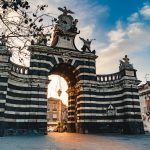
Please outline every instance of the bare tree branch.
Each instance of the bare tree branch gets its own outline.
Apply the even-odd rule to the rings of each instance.
[[[2,25],[2,30],[3,28],[0,38],[1,44],[5,43],[9,50],[13,53],[14,53],[18,52],[18,56],[24,55],[28,56],[29,53],[25,54],[25,51],[31,43],[31,40],[33,45],[33,43],[42,42],[38,39],[43,37],[44,43],[44,44],[48,42],[46,36],[50,36],[51,32],[51,29],[53,25],[53,21],[51,21],[55,18],[52,16],[51,17],[51,13],[45,13],[44,10],[49,6],[45,5],[38,5],[33,13],[31,6],[32,6],[28,1],[24,0],[1,0],[0,3],[0,22]],[[48,24],[44,24],[44,20],[48,19],[49,20],[51,20]],[[45,33],[46,30],[46,35]]]

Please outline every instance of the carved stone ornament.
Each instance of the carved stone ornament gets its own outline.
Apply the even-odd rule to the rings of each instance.
[[[126,56],[122,59],[125,61],[120,60],[120,64],[119,68],[120,70],[127,69],[134,69],[132,64],[130,64],[129,59],[127,55],[124,55]]]
[[[69,53],[64,53],[63,52],[62,57],[65,63],[69,63],[68,62],[71,57]]]
[[[59,7],[58,9],[62,12],[63,12],[62,14],[58,16],[58,19],[54,19],[53,22],[54,20],[54,31],[52,35],[52,39],[51,46],[54,47],[60,47],[70,49],[76,50],[75,43],[74,45],[74,40],[76,35],[80,33],[78,31],[77,33],[77,28],[76,26],[78,22],[78,20],[73,18],[71,15],[68,14],[73,14],[73,12],[72,11],[67,9],[66,7],[62,8]]]
[[[59,7],[58,9],[64,13],[58,16],[58,20],[56,22],[55,30],[59,30],[63,33],[65,34],[66,32],[75,33],[77,34],[77,30],[76,26],[78,22],[78,20],[73,18],[71,15],[67,15],[70,13],[70,14],[74,14],[74,12],[71,12],[73,11],[67,9],[66,7],[62,8]]]
[[[125,72],[127,76],[129,76],[134,77],[135,75],[134,76],[134,71],[130,71],[126,70]]]

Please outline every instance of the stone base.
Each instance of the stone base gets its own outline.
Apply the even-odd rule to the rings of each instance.
[[[67,129],[68,132],[72,132],[75,133],[75,132],[83,134],[92,133],[111,133],[130,134],[144,134],[144,130],[143,123],[141,122],[126,122],[122,123],[116,122],[106,123],[95,123],[91,122],[93,123],[78,123],[75,127],[75,124],[68,124]],[[37,122],[38,123],[33,122],[28,123],[16,122],[18,123],[6,122],[0,122],[0,136],[15,135],[35,134],[41,134],[46,135],[47,133],[47,123],[43,123]]]
[[[0,122],[0,137],[4,136],[4,122]]]
[[[90,133],[112,133],[129,134],[142,134],[146,133],[144,131],[143,123],[141,122],[123,122],[125,123],[120,122],[102,123],[95,123],[91,122],[93,123],[78,123],[78,131],[76,132],[81,133],[85,133],[83,134]]]
[[[73,133],[77,132],[76,131],[75,123],[68,123],[67,126],[67,132]]]
[[[33,134],[41,134],[46,135],[47,133],[47,123],[43,123],[37,122],[38,123],[32,122],[33,123],[29,122],[30,123],[26,122],[24,123],[22,122],[18,123],[20,122],[15,123],[17,122],[7,122],[3,123],[3,128],[0,128],[0,136],[14,135],[18,135]]]

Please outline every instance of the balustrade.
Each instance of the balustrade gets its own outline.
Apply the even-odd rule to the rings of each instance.
[[[29,71],[29,68],[27,67],[18,65],[14,63],[12,63],[11,71],[13,71],[17,73],[18,74],[22,74],[27,75]]]
[[[116,72],[118,73],[104,75],[97,75],[97,81],[102,82],[106,82],[118,80],[122,77],[121,76],[120,72]]]

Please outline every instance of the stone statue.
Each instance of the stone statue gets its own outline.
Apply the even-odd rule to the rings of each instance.
[[[92,41],[96,39],[92,39],[90,40],[88,39],[86,40],[80,37],[79,36],[80,40],[82,40],[84,44],[82,48],[81,48],[84,52],[89,51],[87,52],[91,52],[91,50],[90,46]]]
[[[67,15],[68,13],[73,14],[75,13],[70,10],[67,10],[66,6],[65,5],[64,9],[60,7],[58,7],[58,11],[59,10],[63,12],[63,15]]]
[[[127,55],[124,55],[126,56],[122,59],[125,61],[120,60],[120,67],[119,65],[120,70],[127,69],[133,69],[133,65],[131,63],[130,65],[129,59]]]

